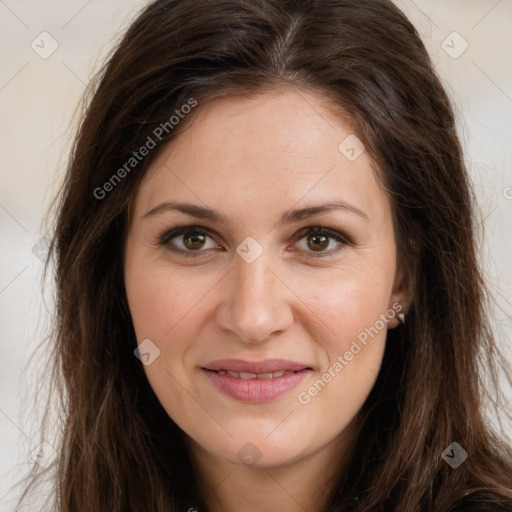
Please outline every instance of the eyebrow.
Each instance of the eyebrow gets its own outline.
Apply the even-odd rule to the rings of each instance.
[[[143,220],[171,211],[179,211],[185,214],[201,219],[207,219],[221,224],[231,229],[232,224],[230,219],[218,210],[186,202],[174,201],[165,201],[151,209],[142,216]],[[353,205],[344,201],[337,200],[321,204],[298,209],[291,209],[284,212],[281,216],[277,223],[278,226],[292,224],[317,215],[335,210],[344,210],[355,214],[369,221],[369,218],[365,212]]]

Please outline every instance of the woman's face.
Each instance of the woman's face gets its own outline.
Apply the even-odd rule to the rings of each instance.
[[[193,122],[168,146],[151,167],[138,190],[125,251],[125,285],[145,372],[154,392],[169,415],[203,451],[237,464],[274,466],[297,461],[348,442],[348,432],[376,380],[383,355],[387,329],[397,326],[396,313],[407,303],[396,268],[396,250],[389,199],[376,180],[370,158],[346,122],[328,111],[318,95],[282,91],[249,99],[218,99],[198,107]],[[180,233],[170,231],[178,227],[187,228]],[[184,202],[191,206],[180,211]],[[320,225],[329,231],[315,230]]]

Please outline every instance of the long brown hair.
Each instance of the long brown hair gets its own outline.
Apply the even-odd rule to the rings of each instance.
[[[390,331],[379,377],[363,408],[364,420],[352,461],[324,506],[326,511],[435,511],[465,510],[466,504],[508,506],[512,503],[512,449],[485,421],[484,407],[499,400],[498,364],[502,359],[488,323],[488,298],[476,252],[477,221],[474,199],[456,132],[453,109],[415,28],[389,0],[158,0],[148,5],[130,26],[91,85],[64,182],[56,204],[58,215],[51,245],[57,288],[56,326],[49,352],[53,357],[52,389],[61,399],[58,457],[49,470],[55,483],[55,509],[61,512],[88,510],[99,512],[208,510],[199,492],[183,433],[166,414],[149,385],[139,360],[134,355],[136,340],[124,289],[123,254],[129,209],[145,172],[166,144],[187,125],[187,117],[174,126],[168,119],[186,104],[197,103],[196,110],[208,100],[223,95],[252,95],[282,87],[321,93],[336,111],[345,112],[378,167],[379,177],[392,202],[400,265],[407,269],[414,285],[414,297],[405,325]],[[164,124],[155,148],[123,174],[119,173],[130,157]],[[454,470],[441,455],[455,441],[468,453],[468,459]],[[25,496],[40,476],[35,465]]]

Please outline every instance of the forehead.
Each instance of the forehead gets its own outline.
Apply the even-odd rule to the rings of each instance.
[[[381,215],[387,207],[387,197],[375,179],[374,163],[364,150],[350,123],[334,111],[322,97],[316,94],[289,90],[262,94],[251,98],[219,98],[198,106],[190,124],[165,149],[151,166],[141,184],[136,198],[135,215],[141,215],[160,202],[175,199],[205,204],[235,215],[242,209],[249,215],[261,216],[270,211],[292,206],[299,202],[305,205],[342,197],[374,215]]]

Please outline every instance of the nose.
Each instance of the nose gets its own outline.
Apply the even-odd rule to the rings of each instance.
[[[271,336],[286,331],[293,322],[292,302],[294,295],[280,276],[269,267],[265,252],[250,264],[236,254],[235,258],[234,267],[226,278],[224,284],[227,288],[226,294],[216,311],[216,319],[219,330],[230,332],[234,338],[247,343],[255,343],[264,341]]]

